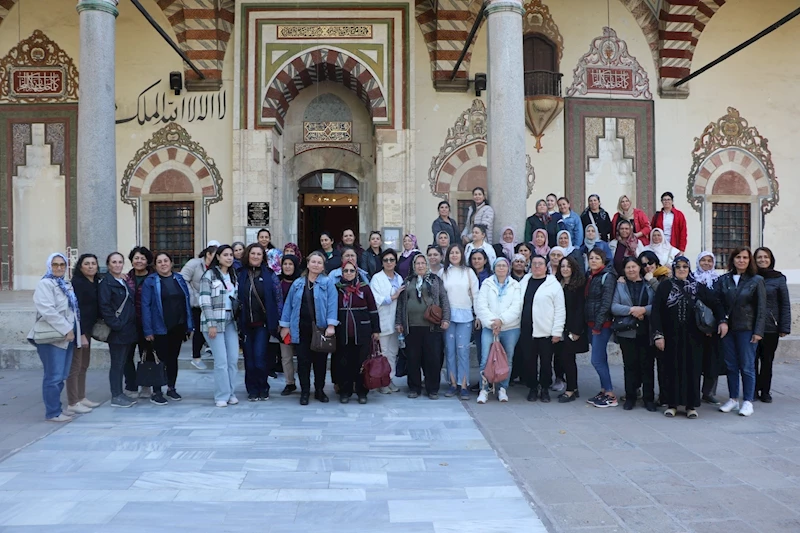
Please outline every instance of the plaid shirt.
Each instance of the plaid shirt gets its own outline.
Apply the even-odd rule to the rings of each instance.
[[[219,333],[224,331],[226,322],[229,317],[226,307],[226,298],[228,298],[228,291],[220,273],[217,268],[211,268],[204,273],[200,282],[199,303],[201,310],[201,331],[207,333],[210,327],[215,327]],[[238,291],[233,290],[231,294],[231,310],[235,311],[238,306]],[[230,282],[235,288],[236,277],[233,271],[229,269]]]

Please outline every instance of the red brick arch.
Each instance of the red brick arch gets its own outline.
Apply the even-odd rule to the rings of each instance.
[[[359,59],[341,50],[323,47],[305,51],[287,63],[273,76],[268,85],[262,105],[261,118],[268,122],[273,121],[282,127],[291,102],[301,90],[318,82],[331,81],[340,83],[354,92],[365,105],[374,122],[387,122],[387,99],[383,88],[371,70]]]

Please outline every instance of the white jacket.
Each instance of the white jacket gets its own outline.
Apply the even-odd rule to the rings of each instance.
[[[71,331],[77,329],[75,340],[76,347],[81,347],[80,337],[83,333],[80,328],[80,324],[75,313],[69,306],[69,299],[59,287],[55,279],[43,278],[38,283],[34,292],[33,299],[34,305],[37,311],[37,318],[46,321],[54,329],[65,336]],[[68,349],[69,342],[65,339],[50,344],[62,349]],[[33,327],[27,336],[28,340],[33,340]],[[67,286],[71,287],[70,283],[66,281]]]
[[[537,289],[532,302],[532,338],[557,337],[562,337],[565,325],[566,313],[564,293],[561,285],[553,275],[547,275],[542,285]],[[531,278],[528,274],[523,280],[525,288]],[[522,293],[524,301],[524,290]]]
[[[497,258],[496,253],[493,247],[486,239],[482,245],[477,247],[471,242],[466,245],[465,250],[465,255],[469,263],[470,256],[474,250],[483,250],[486,254],[489,260],[489,267],[492,268],[494,267],[494,263]]]
[[[387,304],[386,302],[387,298],[391,298],[393,291],[391,281],[382,269],[374,275],[370,283],[370,287],[377,306],[381,331],[380,336],[386,336],[395,333],[395,318],[397,306],[397,301],[396,299]],[[395,276],[400,276],[396,272]]]
[[[499,318],[502,322],[501,331],[519,328],[522,309],[522,297],[519,283],[509,276],[508,283],[502,298],[499,293],[499,287],[496,276],[492,275],[484,281],[475,302],[475,312],[483,327],[489,328],[493,320]]]
[[[473,270],[468,267],[460,267],[450,266],[442,277],[450,305],[452,314],[452,309],[474,309],[474,301],[478,296],[480,288],[478,279]]]

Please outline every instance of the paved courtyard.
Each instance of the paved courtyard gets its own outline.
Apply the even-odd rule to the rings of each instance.
[[[755,415],[748,419],[703,406],[698,420],[670,419],[643,410],[599,409],[587,406],[582,399],[596,392],[597,380],[591,367],[579,366],[581,401],[568,404],[527,403],[524,387],[511,388],[511,403],[480,405],[442,398],[438,401],[372,394],[368,405],[328,403],[299,407],[297,395],[218,409],[211,404],[212,374],[182,370],[178,387],[186,400],[161,408],[146,402],[128,410],[113,410],[107,404],[63,427],[41,421],[40,374],[32,371],[0,371],[0,445],[33,443],[0,459],[0,531],[127,532],[153,527],[177,531],[298,531],[298,527],[333,533],[355,528],[371,532],[497,533],[506,532],[800,532],[800,364],[792,360],[777,364],[772,406],[757,403]],[[90,389],[96,398],[105,399],[105,372],[90,372]],[[621,384],[621,367],[613,366],[614,382]],[[282,389],[281,379],[274,381],[273,392]],[[718,396],[727,397],[723,383]]]

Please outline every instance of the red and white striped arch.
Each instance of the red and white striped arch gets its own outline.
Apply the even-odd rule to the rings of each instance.
[[[722,195],[754,196],[765,197],[771,194],[769,177],[766,170],[758,158],[744,150],[737,148],[727,148],[712,155],[704,162],[697,174],[693,190],[695,196]]]
[[[465,145],[456,150],[446,159],[438,173],[434,193],[438,195],[447,195],[454,190],[470,191],[476,186],[485,186],[487,178],[487,163],[486,151],[487,145],[485,140],[478,140]],[[461,187],[460,182],[466,177],[465,183]],[[476,180],[482,179],[482,183],[472,183]]]
[[[183,147],[175,146],[165,146],[154,151],[142,159],[133,172],[127,188],[127,197],[136,198],[153,193],[186,193],[199,194],[205,197],[215,197],[219,194],[210,169],[203,160]]]
[[[459,57],[482,4],[483,0],[415,0],[415,17],[422,31],[431,62],[433,84],[440,81],[449,81],[456,63]],[[456,80],[466,80],[469,76],[469,70],[471,58],[471,48],[466,55],[456,74]]]

